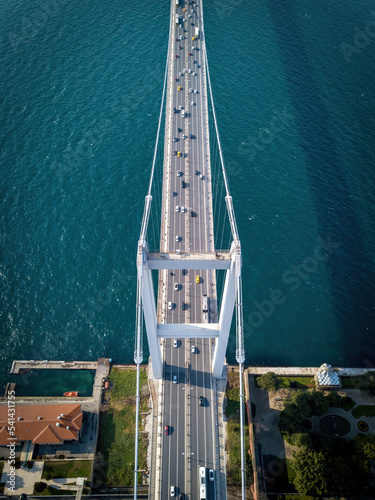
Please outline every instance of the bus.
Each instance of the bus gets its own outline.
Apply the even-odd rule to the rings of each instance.
[[[203,311],[203,323],[209,323],[209,297],[208,299],[207,295],[203,295],[202,307]]]
[[[206,472],[205,467],[199,467],[199,474],[200,494],[200,500],[206,500]]]

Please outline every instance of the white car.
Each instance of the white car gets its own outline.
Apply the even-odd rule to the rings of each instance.
[[[172,302],[168,302],[168,309],[171,310],[172,308]]]
[[[181,206],[181,212],[184,213],[185,213],[185,207],[183,206]]]
[[[177,171],[177,175],[178,177],[182,174],[181,173],[178,169]]]
[[[182,105],[179,105],[179,110],[182,110],[183,109]]]
[[[177,384],[177,375],[174,375],[173,378],[173,383],[176,384]]]
[[[190,69],[187,71],[190,73],[192,73],[192,70]]]
[[[176,349],[178,346],[178,342],[177,338],[174,338],[173,341],[173,345]]]
[[[214,481],[214,471],[215,470],[211,469],[209,471],[209,479],[210,481]]]
[[[191,106],[194,106],[195,105],[194,101],[191,101]]]
[[[173,141],[176,142],[177,142],[178,139],[175,137],[173,137]]]
[[[180,284],[176,283],[174,285],[174,290],[178,291],[179,289],[179,285]]]
[[[177,205],[176,208],[176,212],[179,212],[180,210],[180,206]]]
[[[194,93],[197,94],[198,94],[198,90],[194,90]]]
[[[176,235],[176,242],[179,242],[180,240],[180,236],[178,235]]]
[[[184,133],[182,136],[183,139],[186,139],[187,137]]]
[[[193,353],[196,353],[196,347],[194,344],[191,349],[192,354]]]
[[[173,497],[175,496],[176,489],[175,486],[171,486],[170,489],[170,496]]]
[[[191,88],[189,88],[189,92],[192,93],[195,91]]]

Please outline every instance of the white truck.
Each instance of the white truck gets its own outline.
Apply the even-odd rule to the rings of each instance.
[[[180,24],[180,15],[176,13],[175,16],[175,22],[176,26],[179,26]]]

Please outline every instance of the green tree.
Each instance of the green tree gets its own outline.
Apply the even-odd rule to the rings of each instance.
[[[273,390],[277,390],[279,386],[279,381],[275,373],[273,372],[268,372],[265,374],[261,375],[258,379],[258,384],[262,389]]]
[[[41,481],[35,483],[34,488],[36,493],[40,493],[42,492],[46,489],[47,485],[45,482]]]
[[[310,434],[309,434],[305,432],[303,433],[297,433],[293,434],[293,444],[294,446],[298,446],[300,448],[311,448],[312,443],[312,439]]]

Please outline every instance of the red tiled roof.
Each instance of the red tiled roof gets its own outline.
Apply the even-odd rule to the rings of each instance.
[[[82,426],[82,413],[80,404],[66,404],[22,405],[16,403],[15,410],[15,437],[20,441],[30,440],[36,444],[55,444],[63,442],[65,440],[74,440],[78,438],[78,433]],[[8,410],[7,406],[0,406],[0,445],[4,445],[9,444],[8,421]]]

